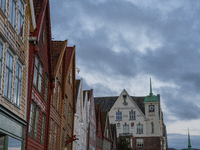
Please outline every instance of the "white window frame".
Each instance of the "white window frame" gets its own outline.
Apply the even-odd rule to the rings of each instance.
[[[136,118],[135,119],[136,114],[135,116],[136,112],[132,110],[130,111],[129,112],[129,119],[131,120],[135,120]]]
[[[126,133],[124,134],[129,133],[129,125],[125,124],[127,125],[123,125],[123,133]]]
[[[122,120],[122,113],[123,112],[120,111],[116,112],[116,120]]]
[[[144,140],[142,139],[136,139],[136,146],[139,147],[144,147]]]
[[[14,84],[13,86],[14,72],[14,64],[16,60],[14,59],[16,59],[14,55],[10,49],[8,47],[7,49],[6,54],[5,58],[6,56],[5,67],[5,71],[4,86],[4,94],[3,94],[5,98],[11,102],[12,102],[12,96],[13,90]],[[9,75],[6,75],[6,70],[7,66],[6,61],[7,63],[7,56],[8,52],[9,54],[12,58],[12,73],[11,80],[12,78],[11,83],[11,87],[8,86],[10,85],[6,86],[6,77]],[[8,95],[5,95],[5,88],[9,88],[7,90],[11,89],[10,90],[11,94],[10,92],[10,97],[9,99]]]
[[[0,0],[0,7],[5,14],[6,10],[6,8],[7,4],[6,6],[7,0]],[[4,2],[4,3],[3,4],[3,2]],[[4,5],[4,6],[3,7],[3,5]]]
[[[24,34],[24,22],[25,16],[24,18],[25,14],[24,16],[25,12],[25,5],[23,1],[24,0],[18,0],[18,23],[17,32],[18,36],[20,36],[23,40]],[[21,25],[23,29],[22,28],[22,32],[23,33],[19,32],[20,31],[19,26],[20,25]],[[21,11],[20,9],[20,1],[22,6],[21,8],[23,9]]]
[[[5,44],[0,38],[0,42],[2,45],[2,57],[0,59],[0,93],[2,93],[2,87],[3,89],[2,84],[3,70],[4,58],[4,50]]]
[[[11,24],[15,29],[16,27],[16,20],[17,16],[16,18],[17,14],[17,0],[9,0],[9,20]],[[15,6],[15,8],[12,7]]]
[[[141,123],[137,124],[137,134],[143,134],[143,124],[139,124]]]
[[[19,62],[21,61],[16,60],[15,67],[15,76],[14,74],[15,78],[14,81],[15,79],[14,84],[14,104],[16,104],[19,108],[20,106],[20,104],[21,100],[20,102],[21,96],[22,89],[21,91],[22,87],[22,83],[23,71],[23,67],[21,63]],[[20,92],[20,93],[17,94],[18,98],[19,98],[17,102],[17,99],[15,99],[16,97],[15,93],[16,89],[16,79],[17,80],[20,82],[20,86],[21,87],[19,87],[17,87],[18,91],[19,89],[20,88]],[[17,69],[16,71],[17,67],[16,68],[17,63],[18,65],[21,69],[21,79],[19,78],[17,78],[16,73]]]

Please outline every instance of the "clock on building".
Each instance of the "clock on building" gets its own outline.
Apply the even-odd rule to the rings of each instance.
[[[149,105],[149,112],[154,112],[154,105]]]

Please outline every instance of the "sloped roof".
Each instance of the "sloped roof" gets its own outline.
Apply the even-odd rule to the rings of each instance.
[[[74,47],[67,47],[67,52],[66,65],[66,71],[68,71],[69,66],[72,54]]]
[[[104,133],[105,126],[107,114],[109,112],[101,112],[102,118],[102,125],[103,129],[102,127],[103,131],[103,135]]]
[[[51,43],[51,47],[52,61],[52,66],[54,72],[55,70],[55,68],[59,58],[61,52],[63,47],[64,41],[52,41]]]
[[[95,104],[101,104],[102,112],[106,112],[105,111],[109,112],[112,107],[118,98],[120,96],[115,96],[111,97],[95,97],[94,100]],[[131,96],[131,97],[133,100],[144,114],[145,114],[145,112],[144,101],[145,97],[139,97]]]
[[[95,97],[94,100],[95,104],[101,104],[101,108],[102,112],[109,112],[112,107],[116,101],[118,97],[119,96],[116,96],[112,97]]]

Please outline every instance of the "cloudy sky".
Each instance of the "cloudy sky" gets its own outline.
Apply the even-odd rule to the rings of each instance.
[[[51,14],[52,36],[53,40],[63,40],[68,39],[68,46],[76,45],[76,66],[80,69],[80,73],[76,77],[84,79],[84,89],[88,89],[93,88],[95,96],[118,96],[124,88],[133,96],[144,96],[149,94],[149,79],[152,78],[153,94],[161,94],[161,106],[164,113],[164,122],[166,123],[168,135],[168,143],[169,147],[180,148],[187,148],[187,129],[190,129],[192,148],[200,148],[200,18],[200,1],[196,0],[142,0],[54,0],[50,0],[51,10]]]

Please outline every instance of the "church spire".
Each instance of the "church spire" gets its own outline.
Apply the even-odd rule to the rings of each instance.
[[[188,148],[191,148],[190,136],[189,131],[189,127],[188,129]]]
[[[149,95],[152,96],[153,95],[152,90],[151,77],[150,80],[150,91]]]

